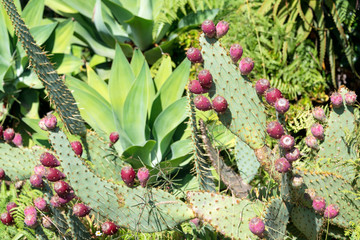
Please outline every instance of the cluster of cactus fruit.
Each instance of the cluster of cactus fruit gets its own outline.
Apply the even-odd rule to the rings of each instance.
[[[187,59],[196,64],[203,64],[203,68],[198,75],[198,80],[192,80],[188,86],[190,92],[197,95],[194,100],[195,107],[202,111],[213,109],[218,113],[219,120],[234,134],[238,142],[246,146],[238,150],[244,155],[256,157],[249,159],[249,166],[256,160],[280,185],[279,190],[280,194],[267,199],[255,199],[250,197],[236,198],[213,192],[191,191],[186,192],[186,203],[165,190],[158,189],[147,186],[150,174],[146,167],[137,167],[137,174],[131,166],[122,165],[120,172],[118,167],[125,162],[115,154],[114,161],[108,161],[107,154],[114,155],[114,146],[122,134],[114,132],[109,135],[109,142],[105,143],[91,133],[81,137],[81,141],[69,142],[66,135],[57,126],[57,120],[51,113],[40,120],[39,127],[48,132],[52,150],[25,148],[14,142],[15,132],[7,129],[2,133],[5,143],[0,143],[0,150],[8,153],[0,155],[0,180],[12,181],[29,179],[32,186],[41,190],[45,196],[34,199],[33,205],[24,207],[24,224],[31,228],[50,228],[58,223],[56,231],[66,228],[57,218],[68,219],[67,224],[71,229],[72,239],[91,239],[90,234],[81,221],[72,217],[83,217],[95,211],[102,222],[101,231],[109,236],[115,234],[120,226],[139,232],[154,232],[173,228],[181,223],[190,220],[197,225],[200,221],[211,225],[219,232],[234,239],[254,239],[258,237],[269,239],[283,239],[288,231],[306,239],[318,239],[323,233],[339,239],[344,239],[344,229],[349,228],[349,222],[356,220],[360,207],[360,201],[351,195],[345,195],[353,189],[349,181],[354,181],[354,174],[345,177],[339,176],[338,166],[323,164],[324,171],[313,172],[295,167],[300,158],[300,151],[296,146],[294,138],[286,132],[282,116],[289,110],[289,101],[283,97],[279,89],[271,88],[269,80],[259,79],[254,86],[247,76],[253,70],[254,62],[249,58],[242,58],[243,48],[238,44],[232,45],[228,53],[220,44],[218,39],[225,35],[229,29],[229,24],[222,20],[216,25],[211,21],[207,20],[202,25],[203,35],[199,38],[202,49],[190,48],[187,52]],[[356,94],[343,88],[330,97],[333,108],[325,129],[320,123],[314,123],[310,130],[312,134],[304,140],[311,149],[317,150],[317,161],[330,158],[336,161],[356,158],[344,140],[345,128],[339,128],[340,124],[346,123],[346,130],[353,131],[355,127],[355,119],[353,105],[356,100]],[[222,161],[218,154],[208,140],[206,129],[200,127],[202,143],[210,158]],[[28,32],[23,22],[16,14],[16,10],[12,1],[4,0],[5,5],[13,18],[13,24],[23,32]],[[18,205],[12,202],[7,205],[7,211],[1,214],[1,222],[10,226],[14,221],[12,213]],[[277,112],[277,121],[266,122],[265,107],[274,107]],[[265,133],[278,141],[279,150],[271,151],[266,144]],[[327,119],[322,108],[314,108],[313,117],[322,124]],[[37,223],[38,212],[42,212],[42,227]],[[66,103],[60,103],[59,111],[65,108]],[[211,102],[204,94],[214,96]],[[67,214],[58,213],[57,209],[63,209]],[[117,180],[117,175],[121,175],[122,183]],[[261,103],[263,96],[268,105]],[[141,186],[136,185],[136,175]],[[36,63],[36,53],[32,62]],[[10,153],[12,161],[8,161]],[[71,208],[69,204],[76,202]],[[36,68],[37,64],[31,64]]]

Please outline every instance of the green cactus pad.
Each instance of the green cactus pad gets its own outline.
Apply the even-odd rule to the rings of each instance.
[[[345,94],[349,91],[344,87],[339,89],[339,93],[343,96],[344,102],[343,106],[337,108],[333,108],[330,114],[328,121],[328,125],[325,131],[325,137],[323,142],[320,146],[319,151],[317,157],[318,163],[320,164],[323,171],[329,171],[338,174],[342,175],[346,180],[350,181],[354,180],[356,174],[356,170],[353,165],[348,162],[357,158],[356,152],[354,148],[348,145],[345,141],[346,136],[346,132],[353,133],[355,126],[354,107],[345,105]]]
[[[39,160],[40,155],[44,152],[44,148],[38,147],[29,148],[17,147],[13,147],[8,144],[4,143],[0,143],[0,168],[4,169],[6,175],[6,179],[12,181],[29,179],[33,173],[34,166],[40,163]]]
[[[266,235],[268,240],[269,239],[282,239],[285,237],[286,233],[286,229],[289,218],[289,212],[284,202],[279,198],[273,198],[267,205],[265,211],[265,216],[264,218],[267,231]]]
[[[239,173],[245,182],[249,183],[255,176],[258,172],[260,165],[255,154],[253,150],[239,138],[238,137],[236,138],[235,153],[236,162],[239,172]]]
[[[83,202],[89,206],[104,219],[109,219],[120,226],[139,232],[155,232],[173,228],[182,222],[190,219],[194,217],[192,211],[183,203],[170,194],[161,190],[155,189],[149,189],[140,187],[134,188],[130,188],[107,181],[103,180],[95,175],[86,165],[82,160],[75,156],[64,133],[57,129],[50,133],[50,141],[60,160],[64,169],[67,179],[77,195],[81,198]]]
[[[345,233],[343,228],[340,228],[336,226],[330,225],[329,226],[328,230],[327,228],[327,222],[324,228],[324,232],[323,230],[322,236],[329,236],[339,240],[347,240],[350,238],[346,236],[345,237]]]
[[[3,3],[15,29],[15,32],[18,38],[22,43],[24,49],[29,58],[30,65],[34,70],[38,77],[42,82],[49,93],[51,103],[53,103],[61,118],[68,130],[72,133],[82,135],[86,133],[84,124],[74,98],[70,91],[66,86],[63,80],[59,77],[51,63],[48,59],[46,55],[36,43],[24,21],[19,14],[13,1],[14,0],[3,0]]]
[[[93,170],[96,174],[105,178],[105,179],[117,181],[122,181],[120,174],[121,169],[125,164],[118,156],[116,152],[111,148],[109,146],[109,142],[106,142],[101,138],[94,132],[88,130],[86,137],[86,141],[87,142],[83,141],[83,145],[85,150],[84,152],[87,159],[91,162],[91,166]]]
[[[292,209],[291,214],[291,218],[293,223],[296,227],[298,229],[306,236],[308,240],[317,240],[321,233],[322,227],[324,223],[324,219],[319,215],[317,214],[312,210],[304,207],[298,206],[297,206]]]
[[[294,191],[297,191],[299,196],[304,196],[305,192],[305,189],[314,189],[316,196],[320,196],[325,198],[327,205],[332,204],[336,204],[340,207],[340,211],[338,216],[330,220],[331,223],[340,227],[345,228],[350,228],[349,222],[357,220],[359,216],[360,208],[360,200],[356,198],[355,194],[350,193],[354,191],[351,185],[345,180],[341,177],[331,173],[326,173],[306,171],[302,171],[298,169],[295,169],[294,172],[299,175],[303,177],[304,185],[300,188],[294,189]],[[309,202],[309,200],[303,199],[303,201]]]
[[[253,202],[247,199],[243,199],[207,192],[193,192],[189,191],[187,194],[187,199],[197,217],[212,225],[216,230],[224,235],[233,239],[256,239],[256,237],[249,229],[249,221],[254,217],[261,216],[265,207],[264,204],[259,201]]]
[[[79,219],[79,218],[74,215],[72,211],[72,209],[69,209],[65,217],[67,221],[70,231],[71,229],[72,239],[79,240],[86,240],[91,239],[91,236],[89,232],[84,225]]]
[[[228,101],[228,109],[224,114],[220,114],[219,118],[221,122],[253,149],[261,148],[265,143],[265,131],[266,117],[263,104],[261,102],[251,82],[246,76],[242,76],[236,66],[232,64],[232,61],[227,52],[216,39],[209,39],[202,34],[199,39],[202,49],[202,53],[204,61],[204,68],[209,70],[211,72],[215,84],[210,91],[211,95],[215,91],[217,95],[223,96]]]

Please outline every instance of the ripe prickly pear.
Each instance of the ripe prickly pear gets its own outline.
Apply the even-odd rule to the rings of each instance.
[[[283,135],[280,139],[279,141],[280,147],[286,150],[290,150],[294,147],[295,143],[294,138],[292,136],[288,135]]]
[[[311,130],[312,133],[314,137],[320,140],[323,140],[324,138],[324,129],[322,125],[318,123],[316,123],[312,125]]]
[[[13,139],[12,140],[13,144],[18,147],[24,146],[23,145],[23,141],[22,137],[20,133],[15,133],[15,135]]]
[[[35,215],[35,216],[37,215],[37,211],[35,207],[33,206],[27,206],[26,208],[25,206],[24,213],[25,217],[27,215]]]
[[[138,168],[137,177],[142,187],[145,187],[147,182],[149,178],[149,170],[145,167],[143,167],[139,169]]]
[[[4,179],[5,177],[5,173],[4,169],[0,168],[0,180]]]
[[[48,168],[46,171],[45,176],[47,179],[48,180],[52,182],[55,182],[65,178],[65,174],[63,173],[59,170],[55,168]]]
[[[226,35],[227,31],[228,33],[229,27],[229,23],[225,21],[220,21],[216,26],[216,36],[217,38],[221,38],[222,36]]]
[[[319,121],[325,121],[326,119],[325,113],[323,109],[319,107],[315,107],[312,111],[313,117]]]
[[[310,135],[306,137],[305,140],[306,145],[312,149],[318,149],[318,142],[316,138],[314,136]]]
[[[48,211],[47,204],[46,200],[44,198],[40,197],[39,197],[34,200],[34,204],[39,210],[44,211]]]
[[[60,163],[53,154],[46,152],[45,152],[41,154],[40,158],[40,162],[41,162],[43,166],[50,167],[55,167],[60,166]]]
[[[51,196],[50,203],[52,206],[57,208],[62,207],[62,205],[59,199],[60,197],[58,195],[54,195],[52,198]]]
[[[75,198],[75,195],[73,190],[72,189],[69,193],[59,196],[58,200],[61,205],[64,205],[71,201],[71,200]]]
[[[136,174],[134,170],[131,166],[126,166],[121,169],[121,177],[123,181],[124,181],[127,186],[132,187],[134,182],[135,176]]]
[[[232,44],[230,48],[230,56],[233,62],[235,63],[239,62],[238,61],[242,56],[243,52],[243,48],[238,44]]]
[[[80,217],[84,217],[84,216],[88,215],[91,209],[91,208],[82,203],[78,203],[73,206],[73,212],[76,216]]]
[[[215,36],[216,32],[216,28],[214,23],[212,23],[214,22],[210,20],[206,20],[202,23],[201,28],[202,30],[207,37],[212,38]]]
[[[78,141],[73,141],[72,143],[71,141],[71,146],[76,155],[80,157],[82,155],[83,151],[82,144]]]
[[[13,218],[9,212],[5,212],[1,214],[0,218],[1,222],[5,225],[13,225],[14,223]]]
[[[260,79],[256,82],[255,87],[256,92],[260,95],[263,95],[266,91],[267,90],[270,88],[270,84],[269,80],[265,79]]]
[[[32,186],[38,188],[42,188],[43,186],[43,181],[42,176],[34,174],[35,175],[30,176],[30,182]]]
[[[252,233],[260,237],[262,236],[265,230],[265,225],[261,218],[255,217],[249,221],[249,228]]]
[[[200,50],[196,48],[192,47],[188,49],[186,54],[188,59],[189,60],[193,63],[199,63],[203,62],[203,60]]]
[[[35,215],[25,215],[24,223],[29,227],[31,228],[35,228],[37,225],[37,216]]]
[[[45,174],[46,170],[44,166],[40,164],[39,164],[35,166],[34,169],[35,174],[41,176],[41,177],[45,176]]]
[[[330,99],[333,106],[333,107],[337,108],[342,106],[343,105],[343,101],[342,96],[340,93],[336,92],[335,92],[331,94]]]
[[[200,94],[204,93],[208,91],[208,89],[203,88],[203,87],[198,80],[193,80],[189,83],[188,87],[189,91],[195,94]]]
[[[284,98],[280,98],[276,100],[275,105],[275,110],[280,113],[283,114],[289,110],[290,105],[288,100]]]
[[[114,144],[118,141],[119,137],[119,133],[117,132],[113,132],[111,133],[110,134],[109,139],[112,144]]]
[[[49,130],[51,130],[55,128],[57,124],[57,120],[55,116],[51,114],[49,114],[43,118],[45,119],[44,121],[45,127]]]
[[[3,133],[3,137],[5,141],[9,142],[14,138],[15,134],[15,133],[14,129],[10,128],[8,128],[4,130]]]
[[[194,98],[194,104],[196,108],[202,111],[207,111],[211,109],[212,107],[210,102],[209,99],[202,95],[199,95]]]
[[[117,226],[112,222],[106,221],[108,222],[103,223],[101,227],[103,233],[107,235],[114,235],[118,230],[118,226]]]
[[[277,100],[277,99],[282,98],[282,93],[276,88],[269,88],[265,93],[265,98],[268,103],[273,106],[274,106]]]
[[[296,188],[301,186],[304,182],[303,177],[299,176],[300,175],[295,175],[292,179],[292,183],[291,181],[292,186]]]
[[[18,205],[17,204],[13,202],[9,202],[6,206],[6,210],[11,214],[12,209],[16,207],[18,207]]]
[[[291,165],[287,159],[283,157],[278,159],[275,162],[275,168],[278,172],[283,173],[287,172],[291,169]]]
[[[354,91],[350,91],[345,94],[345,99],[346,105],[350,105],[349,106],[353,105],[356,101],[357,96],[355,92]]]
[[[212,101],[212,106],[214,110],[218,113],[222,114],[223,113],[227,110],[228,106],[228,104],[225,98],[221,96],[216,96]]]
[[[3,127],[4,126],[0,125],[0,139],[3,138]]]
[[[242,75],[247,75],[252,71],[254,67],[254,63],[252,59],[248,57],[244,58],[239,62],[239,68]]]
[[[295,160],[299,159],[300,155],[300,152],[298,148],[294,148],[290,150],[285,153],[285,158],[290,162],[297,161]]]
[[[267,128],[266,130],[270,137],[277,139],[280,139],[283,134],[284,136],[284,130],[282,126],[279,122],[275,121],[271,121],[273,122],[268,123]]]
[[[54,191],[60,196],[64,196],[69,193],[72,189],[68,183],[64,181],[61,180],[54,183]]]
[[[326,202],[324,198],[319,196],[316,196],[313,200],[313,201],[312,205],[315,211],[319,213],[323,213],[325,210],[326,206]]]
[[[213,82],[213,78],[210,72],[209,71],[204,69],[199,72],[198,77],[199,82],[203,88],[211,88]]]
[[[327,206],[324,212],[324,217],[331,219],[336,217],[337,215],[338,217],[339,211],[340,209],[338,205],[334,204],[331,204]]]

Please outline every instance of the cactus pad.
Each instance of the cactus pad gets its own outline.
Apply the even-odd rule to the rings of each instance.
[[[257,173],[260,166],[260,163],[259,163],[255,154],[254,151],[239,138],[236,138],[235,153],[236,163],[240,174],[244,181],[248,183],[254,178]]]
[[[267,234],[266,232],[267,239],[282,239],[285,237],[287,224],[289,219],[289,212],[284,202],[279,198],[276,198],[271,200],[269,204],[266,207],[264,220],[265,218],[265,224],[267,227]]]
[[[292,209],[291,214],[291,218],[293,223],[296,227],[298,229],[306,236],[308,240],[317,240],[321,233],[321,230],[324,223],[324,219],[320,215],[316,214],[313,210],[303,207],[299,206],[297,206]]]

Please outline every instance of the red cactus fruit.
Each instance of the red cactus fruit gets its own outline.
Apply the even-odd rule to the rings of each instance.
[[[316,196],[313,200],[313,201],[312,205],[314,210],[319,213],[323,213],[325,211],[326,207],[326,202],[324,198],[319,196]]]
[[[199,82],[203,88],[211,88],[213,82],[213,78],[209,70],[204,69],[199,72],[198,77]]]
[[[89,213],[91,209],[91,208],[82,203],[78,203],[73,206],[73,212],[76,216],[80,217],[84,217],[89,214]]]
[[[215,36],[216,32],[216,28],[214,23],[212,23],[214,22],[210,20],[206,20],[202,23],[201,28],[202,30],[207,37],[212,38]]]
[[[248,57],[241,59],[241,61],[239,63],[239,68],[242,75],[247,75],[252,71],[254,67],[254,63],[252,59]]]
[[[45,199],[41,197],[39,197],[34,200],[34,204],[36,207],[37,208],[42,211],[48,211],[47,203]]]
[[[63,173],[59,170],[55,168],[48,168],[46,171],[45,175],[46,179],[52,182],[55,182],[65,178],[65,174]]]
[[[42,217],[42,226],[47,229],[52,229],[54,225],[51,223],[53,222],[50,217],[46,216]]]
[[[38,188],[42,188],[43,186],[43,181],[42,176],[34,174],[35,175],[30,176],[30,182],[32,186]]]
[[[64,196],[69,193],[72,189],[68,183],[64,181],[61,180],[54,183],[54,191],[60,196]]]
[[[275,110],[280,113],[283,114],[289,110],[290,105],[288,100],[284,98],[280,98],[276,100],[275,105]]]
[[[43,166],[50,167],[55,167],[60,166],[60,163],[53,154],[46,152],[45,152],[41,154],[40,158],[40,162],[41,162]]]
[[[73,141],[72,143],[71,141],[71,146],[76,155],[80,157],[82,155],[83,151],[82,144],[78,141]]]
[[[13,208],[18,207],[18,205],[17,204],[13,202],[9,202],[6,207],[6,210],[11,214]]]
[[[43,119],[45,119],[44,122],[45,125],[48,130],[51,130],[55,128],[57,124],[57,120],[55,116],[51,114],[49,114]]]
[[[119,138],[119,133],[117,132],[113,132],[111,133],[110,134],[109,139],[111,143],[115,144],[118,140]]]
[[[285,153],[285,157],[290,163],[299,159],[300,155],[300,152],[298,148],[291,148],[293,149],[289,150]]]
[[[195,218],[190,220],[189,221],[195,225],[197,228],[200,224],[200,219],[199,218]]]
[[[232,44],[230,48],[230,56],[233,62],[236,63],[237,63],[242,56],[243,52],[243,47],[238,44]]]
[[[19,147],[23,146],[23,141],[22,137],[20,133],[15,133],[15,135],[13,139],[12,138],[12,142],[15,146]]]
[[[251,232],[255,235],[259,236],[260,237],[262,236],[265,230],[265,225],[261,218],[255,217],[249,221],[249,228]]]
[[[8,128],[4,130],[3,133],[3,137],[5,141],[9,142],[14,138],[15,134],[15,133],[14,129],[10,128]]]
[[[5,177],[5,173],[4,169],[0,168],[0,180],[4,179]]]
[[[337,108],[342,106],[343,104],[343,99],[341,94],[337,92],[335,92],[331,94],[330,99],[333,106],[333,107]]]
[[[284,130],[282,126],[279,122],[275,121],[271,121],[273,122],[268,123],[267,128],[266,130],[270,137],[277,139],[280,139],[283,134],[284,136]]]
[[[225,21],[220,21],[216,26],[216,36],[217,38],[221,38],[222,36],[226,35],[227,31],[228,33],[229,27],[229,23]]]
[[[45,125],[45,117],[41,119],[38,124],[41,129],[45,131],[47,131],[47,127]]]
[[[35,175],[38,175],[42,177],[46,175],[45,174],[46,170],[44,166],[40,164],[39,164],[34,167],[34,171]]]
[[[295,143],[295,141],[293,137],[289,135],[283,135],[280,139],[279,141],[280,147],[286,150],[290,150],[294,147]]]
[[[199,63],[203,62],[202,54],[201,53],[199,49],[192,47],[188,49],[186,54],[188,59],[189,60],[193,63]]]
[[[5,225],[12,225],[14,224],[14,220],[10,213],[9,212],[5,212],[1,214],[0,218],[1,222]]]
[[[139,169],[138,168],[137,177],[142,187],[145,187],[149,178],[149,170],[145,167],[143,167]]]
[[[133,186],[134,181],[136,173],[135,173],[134,169],[130,166],[126,166],[121,169],[121,177],[123,181],[124,181],[126,185],[130,187]]]
[[[103,223],[101,227],[103,233],[107,235],[112,235],[116,234],[118,230],[118,226],[117,226],[112,222],[106,221],[108,222]]]
[[[350,105],[349,106],[353,105],[356,101],[357,96],[355,92],[354,91],[350,91],[345,94],[345,99],[346,105]]]
[[[208,89],[203,88],[203,87],[198,80],[193,80],[189,83],[188,87],[189,91],[195,94],[200,94],[204,93],[208,91]]]
[[[35,216],[37,215],[37,211],[35,207],[33,206],[27,206],[26,208],[25,206],[24,213],[25,217],[27,215],[35,215]]]
[[[324,138],[324,129],[322,125],[318,123],[316,123],[312,125],[311,130],[312,133],[314,137],[320,140],[323,140]]]
[[[62,204],[59,199],[60,197],[57,195],[55,195],[51,197],[50,202],[51,205],[56,208],[62,207]]]
[[[212,107],[210,102],[209,99],[202,95],[199,95],[194,98],[194,104],[196,108],[202,111],[207,111],[211,109]]]
[[[324,217],[331,219],[336,217],[337,216],[338,216],[340,209],[338,205],[334,204],[331,204],[327,206],[324,212]]]
[[[65,205],[66,204],[75,198],[75,195],[73,190],[72,189],[69,193],[59,196],[58,200],[61,205]]]
[[[260,79],[256,82],[255,87],[256,92],[260,95],[263,95],[266,91],[267,90],[270,88],[270,84],[269,80],[265,79]]]
[[[277,100],[277,99],[282,98],[282,93],[276,88],[269,88],[265,93],[265,98],[268,103],[273,106],[274,106]]]
[[[35,228],[36,227],[38,222],[37,221],[37,216],[35,215],[25,215],[24,223],[29,227],[31,228]]]
[[[4,126],[0,125],[0,139],[3,138],[3,127]]]
[[[278,159],[275,162],[275,168],[278,172],[283,173],[287,172],[291,169],[291,165],[287,159],[283,157]]]
[[[212,101],[212,106],[215,111],[219,113],[223,113],[227,110],[228,106],[228,104],[225,98],[221,96],[216,96]]]
[[[316,138],[314,136],[310,135],[306,137],[305,140],[306,145],[312,149],[318,149],[318,142]]]
[[[323,109],[319,107],[315,107],[312,111],[313,116],[316,120],[321,121],[325,121],[326,119],[325,113]]]

